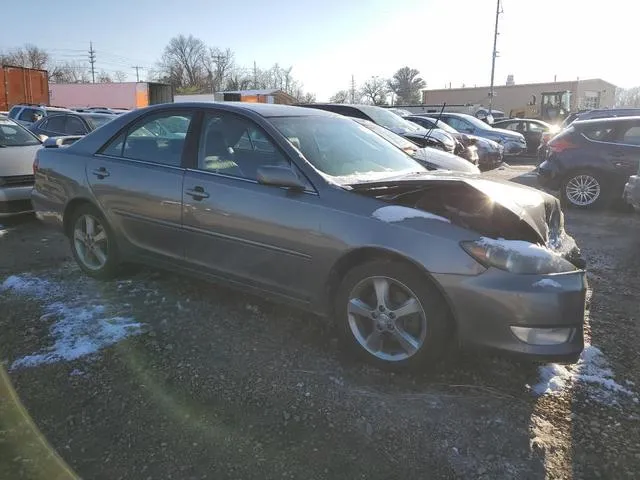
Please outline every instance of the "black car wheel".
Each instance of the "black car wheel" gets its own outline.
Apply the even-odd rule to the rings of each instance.
[[[445,352],[451,338],[452,326],[449,309],[437,288],[420,272],[414,267],[400,262],[377,260],[355,267],[345,277],[336,296],[335,310],[339,323],[340,333],[348,348],[360,357],[382,368],[402,369],[426,366],[439,360]]]
[[[108,223],[100,211],[91,205],[85,204],[76,209],[72,214],[69,235],[72,253],[79,266],[87,275],[100,279],[111,279],[118,273],[120,265],[115,237]]]
[[[605,180],[601,174],[587,170],[582,170],[573,172],[566,176],[562,183],[561,192],[561,200],[565,205],[577,208],[586,209],[598,208],[603,206],[608,202],[609,194]]]

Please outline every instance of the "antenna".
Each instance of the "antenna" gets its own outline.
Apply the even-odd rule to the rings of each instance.
[[[494,37],[494,41],[492,57],[491,80],[490,84],[489,105],[489,115],[493,114],[492,113],[493,99],[495,94],[494,89],[495,60],[498,55],[497,48],[498,26],[500,13],[502,13],[501,5],[501,1],[497,0],[495,22]]]
[[[431,126],[424,137],[426,139],[428,138],[431,132],[435,127],[440,120],[442,114],[445,108],[446,104],[446,102],[444,102],[440,112],[439,113],[436,119],[436,122],[433,124]]]
[[[355,89],[356,91],[354,75],[352,73],[351,80],[351,90],[350,88],[351,94],[351,103],[354,104],[355,102]]]
[[[89,62],[91,65],[92,83],[95,83],[95,69],[94,67],[96,59],[95,51],[93,48],[92,43],[90,40],[89,58]]]

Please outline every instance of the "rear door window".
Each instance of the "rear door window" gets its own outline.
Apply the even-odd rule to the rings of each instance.
[[[582,133],[586,138],[593,141],[608,142],[615,140],[616,131],[614,126],[610,124],[597,124],[583,128]]]
[[[151,115],[145,117],[129,128],[128,134],[121,149],[117,138],[102,152],[111,155],[117,155],[119,148],[122,157],[173,166],[180,166],[186,137],[192,117],[192,112],[175,111],[163,112]]]
[[[66,115],[57,115],[56,116],[48,117],[48,120],[43,124],[41,128],[49,132],[57,133],[61,134],[65,134],[65,123]]]
[[[65,132],[69,135],[84,135],[87,133],[87,129],[83,122],[79,119],[73,116],[67,116],[67,119],[65,128]]]

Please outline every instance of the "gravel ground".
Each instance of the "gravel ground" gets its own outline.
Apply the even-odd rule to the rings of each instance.
[[[445,368],[421,374],[389,374],[353,361],[339,349],[331,324],[310,315],[234,291],[168,273],[145,270],[103,284],[84,277],[71,261],[66,240],[28,217],[0,228],[0,358],[8,375],[0,385],[0,478],[71,478],[73,474],[92,479],[368,478],[636,478],[640,469],[640,379],[638,290],[640,286],[640,216],[613,212],[572,212],[567,213],[567,229],[575,236],[590,262],[589,278],[592,289],[589,317],[591,343],[603,353],[598,362],[609,383],[589,375],[588,363],[565,372],[565,383],[553,393],[535,395],[531,388],[541,380],[539,366],[472,352],[461,353]]]

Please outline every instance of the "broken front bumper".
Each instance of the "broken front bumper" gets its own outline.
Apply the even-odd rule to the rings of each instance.
[[[489,348],[520,355],[537,360],[571,362],[577,360],[584,347],[583,329],[587,286],[586,273],[581,270],[565,273],[546,275],[517,275],[490,267],[486,272],[476,276],[467,276],[440,274],[433,275],[444,290],[455,317],[459,340],[463,344]],[[570,333],[564,342],[553,344],[528,343],[518,338],[511,327],[521,327],[543,331],[555,329],[569,329]]]

